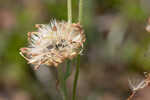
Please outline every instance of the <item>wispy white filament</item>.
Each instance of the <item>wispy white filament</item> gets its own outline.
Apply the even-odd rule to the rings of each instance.
[[[39,65],[44,64],[51,66],[51,65],[56,66],[58,66],[58,64],[63,62],[66,58],[71,59],[78,54],[80,54],[82,50],[83,43],[85,42],[85,35],[84,35],[82,27],[81,28],[80,24],[73,24],[65,22],[58,22],[55,20],[54,20],[51,22],[52,23],[47,25],[43,24],[36,25],[36,26],[38,29],[38,31],[36,32],[30,32],[28,33],[29,47],[25,48],[21,48],[21,52],[20,53],[24,58],[28,60],[29,63],[36,65],[36,67],[39,67]]]

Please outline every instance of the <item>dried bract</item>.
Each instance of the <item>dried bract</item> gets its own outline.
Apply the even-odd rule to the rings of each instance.
[[[75,57],[76,55],[81,54],[83,48],[83,44],[85,41],[85,36],[83,32],[83,30],[80,24],[78,23],[73,23],[73,24],[65,22],[58,22],[55,20],[54,20],[49,24],[48,25],[42,24],[37,24],[35,27],[39,28],[37,32],[29,32],[28,35],[29,47],[20,49],[21,52],[20,53],[28,62],[34,65],[35,65],[34,69],[38,69],[41,64],[44,64],[50,66],[57,66],[61,63],[66,59],[71,59]]]

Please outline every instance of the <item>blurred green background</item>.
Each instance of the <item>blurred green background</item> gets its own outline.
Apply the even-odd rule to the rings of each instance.
[[[150,52],[149,48],[150,40],[150,33],[146,32],[145,28],[148,23],[148,18],[150,14],[150,0],[84,0],[83,7],[84,5],[83,21],[83,25],[87,39],[85,49],[82,56],[81,61],[80,74],[78,88],[78,100],[124,100],[128,97],[129,93],[128,78],[132,76],[138,76],[135,80],[141,78],[144,72],[149,72],[150,68]],[[34,24],[48,24],[51,19],[63,20],[67,20],[67,0],[0,0],[0,100],[62,100],[60,93],[57,89],[56,85],[57,77],[56,68],[52,67],[43,66],[37,71],[33,71],[33,66],[27,64],[27,63],[19,54],[19,49],[28,45],[27,40],[27,32],[35,31]],[[77,22],[78,12],[78,0],[72,0],[73,12],[73,22]],[[149,100],[150,97],[147,90],[140,92],[140,97],[136,96],[135,100]],[[72,69],[72,74],[69,78],[67,84],[71,96],[72,85],[75,66],[73,64]],[[65,65],[61,64],[60,67]]]

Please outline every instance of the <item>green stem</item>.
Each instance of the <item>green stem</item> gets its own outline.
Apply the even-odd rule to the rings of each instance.
[[[68,14],[68,22],[71,23],[72,23],[72,1],[71,0],[67,0],[67,4]]]
[[[73,86],[73,91],[72,100],[76,100],[76,93],[78,80],[80,68],[80,55],[78,55],[77,58],[76,69],[74,81]],[[82,18],[83,14],[82,16],[83,12],[83,0],[79,0],[79,13],[78,20],[81,25],[82,21]]]
[[[78,20],[80,24],[82,22],[82,18],[83,14],[82,16],[83,12],[83,0],[79,0],[79,13]]]
[[[64,97],[65,97],[64,100],[67,100],[68,98],[68,96],[66,84],[68,82],[66,82],[68,77],[70,76],[70,65],[71,61],[69,60],[68,59],[66,66],[66,71],[63,78],[63,85]]]
[[[67,79],[70,75],[70,61],[68,60],[67,62],[66,71],[64,75],[63,76],[63,80],[61,77],[62,81],[62,88],[64,96],[63,94],[63,100],[67,100],[68,95],[67,92],[66,83]],[[68,23],[72,23],[72,1],[71,0],[67,0],[67,4],[68,14]]]
[[[64,79],[64,76],[63,67],[59,67],[58,70],[58,75],[60,87],[60,91],[62,95],[63,99],[63,100],[67,100],[67,96],[66,83]]]
[[[66,80],[63,80],[63,86],[64,96],[64,100],[67,100],[68,95],[67,92],[66,84]]]
[[[64,80],[68,80],[67,79],[70,75],[71,73],[70,68],[71,70],[71,65],[70,67],[71,62],[72,61],[68,60],[66,66],[66,70],[64,78]]]
[[[73,93],[72,100],[76,100],[76,95],[77,85],[79,73],[80,69],[79,71],[80,67],[80,55],[78,55],[77,58],[77,62],[76,69],[74,82],[73,87]]]

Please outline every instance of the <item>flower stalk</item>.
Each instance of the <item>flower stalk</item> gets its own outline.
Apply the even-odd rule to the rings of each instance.
[[[80,55],[78,55],[77,58],[76,66],[76,70],[74,79],[73,90],[72,100],[76,100],[76,94],[78,81],[79,77],[80,65]],[[83,0],[79,0],[79,13],[78,20],[80,24],[82,23],[82,19],[83,9]]]
[[[76,66],[76,70],[74,79],[73,90],[72,100],[76,100],[76,93],[78,80],[80,68],[80,55],[78,55],[76,61],[77,59]]]
[[[83,14],[82,16],[83,12],[83,0],[79,0],[79,13],[78,20],[81,25],[82,21],[82,18]]]
[[[64,70],[66,70],[64,74],[63,69],[63,67],[59,68],[58,69],[60,81],[60,85],[62,93],[63,99],[64,100],[68,100],[68,96],[67,87],[66,86],[67,82],[66,82],[68,78],[70,75],[70,65],[71,61],[69,59],[66,63],[66,69]]]
[[[72,23],[72,0],[67,0],[67,4],[68,14],[68,22],[71,23]]]
[[[67,61],[66,66],[66,70],[64,74],[62,76],[64,77],[61,77],[61,81],[62,87],[61,85],[63,94],[63,100],[68,100],[68,96],[67,89],[66,84],[67,86],[67,82],[66,82],[68,77],[70,76],[70,62],[72,61],[68,60]],[[72,21],[72,1],[71,0],[67,0],[67,6],[68,12],[67,10],[68,14],[68,23],[70,23],[71,25]]]

